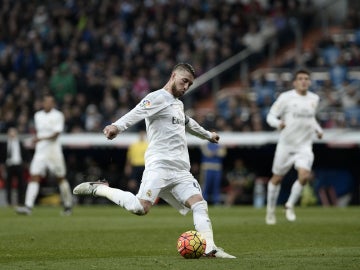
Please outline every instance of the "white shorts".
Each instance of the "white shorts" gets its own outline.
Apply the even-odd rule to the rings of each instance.
[[[302,148],[294,150],[294,148],[291,148],[280,145],[277,145],[274,158],[272,169],[273,174],[280,175],[285,175],[291,168],[294,165],[296,169],[301,168],[311,171],[314,159],[314,154],[310,148]]]
[[[53,153],[50,155],[45,155],[41,153],[39,154],[35,153],[35,154],[32,161],[30,165],[30,173],[31,175],[35,175],[46,176],[46,174],[47,170],[56,177],[60,178],[61,177],[65,177],[66,173],[66,168],[63,154],[62,152],[58,153]]]
[[[190,209],[185,206],[185,202],[193,195],[202,195],[201,187],[198,182],[189,171],[184,170],[182,171],[175,171],[171,169],[166,169],[161,168],[157,169],[145,169],[140,187],[137,196],[140,199],[149,201],[153,204],[158,197],[162,198],[165,201],[178,210],[181,214],[185,215]]]

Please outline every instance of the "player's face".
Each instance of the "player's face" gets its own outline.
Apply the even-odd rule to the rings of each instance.
[[[171,87],[172,93],[175,96],[173,97],[178,97],[176,98],[183,96],[193,83],[194,78],[191,73],[188,72],[183,70],[178,70],[173,72],[173,82]]]
[[[45,97],[43,101],[43,109],[47,112],[48,112],[54,107],[55,103],[55,102],[53,97]]]
[[[8,136],[12,138],[15,138],[17,135],[17,130],[14,128],[9,128],[8,132]]]
[[[296,89],[298,93],[302,94],[306,94],[307,91],[311,84],[311,81],[309,75],[304,73],[298,73],[293,83],[295,89]]]

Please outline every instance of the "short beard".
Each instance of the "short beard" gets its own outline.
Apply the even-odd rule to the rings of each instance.
[[[177,98],[181,96],[179,95],[175,85],[175,84],[174,82],[171,86],[171,89],[173,96]]]

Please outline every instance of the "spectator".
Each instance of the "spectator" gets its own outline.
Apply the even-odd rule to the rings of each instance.
[[[29,108],[25,116],[22,109],[22,119],[29,119],[35,111],[32,105],[44,93],[49,92],[48,85],[50,80],[50,88],[57,97],[60,105],[67,94],[83,93],[88,103],[80,109],[84,111],[88,104],[95,104],[109,123],[108,115],[117,115],[112,112],[105,112],[105,106],[100,106],[106,94],[104,90],[111,86],[117,105],[123,105],[118,97],[131,96],[125,103],[131,108],[138,98],[137,91],[141,96],[152,89],[159,89],[166,81],[168,72],[174,63],[171,59],[192,59],[195,67],[201,74],[235,54],[244,48],[243,37],[250,37],[254,42],[247,43],[250,49],[255,49],[254,59],[268,49],[263,41],[277,35],[288,23],[287,17],[295,18],[300,25],[309,25],[312,13],[309,0],[302,3],[295,1],[268,1],[254,1],[245,2],[230,1],[208,4],[197,2],[175,1],[171,2],[153,1],[135,4],[128,1],[120,4],[114,10],[112,1],[94,1],[85,5],[80,5],[75,1],[66,1],[62,3],[37,5],[34,1],[6,1],[0,3],[0,74],[5,79],[4,99],[11,95],[21,79],[28,78],[31,94],[26,103]],[[329,68],[340,55],[345,55],[345,66],[355,66],[358,61],[359,50],[357,41],[344,44],[333,42],[330,35],[319,45],[318,58],[303,63],[314,64],[323,61],[323,67]],[[204,84],[191,96],[187,97],[186,105],[206,99],[211,95],[209,84]],[[56,79],[59,75],[56,69],[61,69],[65,62],[68,66],[68,79]],[[19,108],[15,108],[15,113],[2,112],[2,118],[6,115],[9,120],[17,121]],[[147,83],[139,74],[140,70],[149,76]],[[32,121],[29,121],[24,130],[30,130]],[[335,74],[339,74],[342,68],[335,67]],[[259,61],[251,61],[250,65],[258,65]],[[225,125],[228,130],[232,130],[231,125]],[[145,53],[141,56],[137,54],[140,50]],[[22,14],[21,10],[27,10],[26,15]],[[168,12],[162,14],[165,7]],[[290,35],[282,35],[285,39]],[[158,65],[150,65],[156,61]],[[73,107],[78,104],[74,100]],[[125,112],[128,107],[120,110]],[[124,90],[127,94],[119,93]],[[54,73],[48,74],[51,69]],[[230,122],[228,117],[225,122]]]
[[[226,175],[228,183],[227,192],[225,203],[226,206],[230,206],[234,205],[237,199],[239,199],[243,202],[252,202],[252,195],[254,184],[255,174],[249,171],[245,165],[243,159],[238,158],[233,162],[233,167]]]
[[[6,187],[7,201],[8,205],[18,205],[24,203],[25,181],[24,177],[25,169],[24,163],[26,162],[26,152],[22,142],[21,142],[19,138],[17,129],[14,127],[10,127],[7,133],[7,137],[6,150],[5,148],[2,155],[5,159],[6,167]],[[13,187],[16,187],[17,189],[16,197],[13,199]]]
[[[96,132],[101,129],[102,125],[102,121],[103,117],[102,116],[99,112],[97,106],[93,104],[89,104],[86,109],[85,116],[85,130],[89,132]]]
[[[70,69],[69,65],[65,62],[64,62],[58,67],[59,68],[54,70],[54,73],[50,79],[50,89],[53,91],[56,98],[58,102],[62,103],[63,102],[66,95],[70,95],[74,96],[77,92],[76,87],[75,78],[71,72]]]

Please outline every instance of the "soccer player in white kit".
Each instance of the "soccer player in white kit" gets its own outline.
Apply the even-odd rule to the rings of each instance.
[[[34,155],[30,165],[30,171],[31,179],[27,186],[25,197],[25,206],[16,208],[16,213],[21,214],[30,215],[39,192],[41,178],[46,176],[47,170],[55,176],[58,182],[64,208],[63,215],[70,215],[72,212],[72,195],[70,186],[66,178],[66,168],[61,144],[59,140],[59,136],[64,128],[64,117],[63,113],[56,109],[54,97],[50,95],[45,95],[43,98],[43,109],[35,113],[34,118],[35,127],[36,131],[36,135],[33,140],[36,143]]]
[[[170,78],[164,87],[149,94],[140,101],[136,107],[112,124],[105,127],[103,131],[107,139],[112,139],[139,121],[145,119],[149,144],[145,156],[145,168],[139,190],[137,195],[117,189],[109,187],[107,182],[85,182],[75,187],[73,193],[77,195],[89,195],[105,197],[134,214],[141,215],[147,214],[157,198],[160,197],[184,215],[192,209],[195,229],[200,232],[207,242],[205,256],[223,258],[235,258],[214,244],[212,225],[208,215],[208,203],[203,199],[200,185],[190,172],[190,164],[186,136],[186,131],[196,136],[214,143],[218,143],[219,137],[217,133],[208,131],[203,128],[193,119],[185,115],[183,103],[179,100],[194,82],[195,74],[193,67],[186,63],[179,63],[173,69]]]
[[[298,174],[298,178],[292,186],[290,195],[285,205],[285,212],[287,220],[292,221],[296,221],[296,216],[294,211],[294,207],[301,195],[303,187],[309,180],[314,159],[314,155],[312,149],[314,134],[321,140],[323,132],[315,117],[317,108],[319,101],[319,96],[314,93],[308,91],[311,84],[310,73],[305,70],[300,70],[295,73],[293,83],[294,89],[285,92],[280,95],[271,107],[266,119],[269,125],[280,130],[281,130],[274,157],[272,169],[273,174],[268,184],[267,195],[266,224],[272,225],[276,223],[275,209],[280,189],[280,183],[287,172],[294,166]]]

